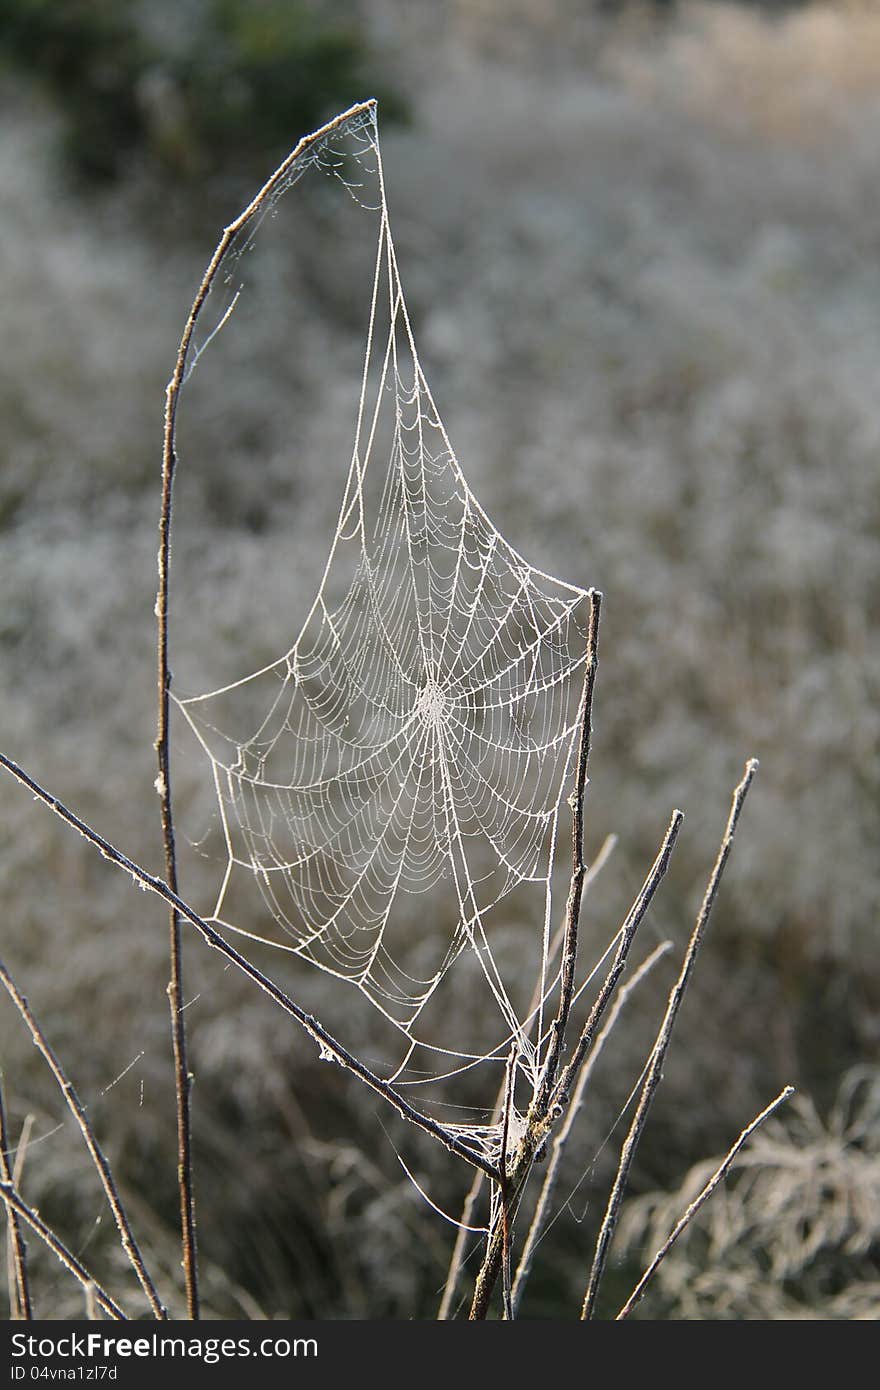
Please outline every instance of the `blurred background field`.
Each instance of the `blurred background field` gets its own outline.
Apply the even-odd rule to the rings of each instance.
[[[644,934],[684,943],[745,757],[762,762],[633,1182],[634,1201],[616,1257],[624,1296],[657,1220],[694,1165],[725,1148],[786,1081],[801,1097],[761,1140],[764,1166],[733,1177],[643,1306],[649,1317],[875,1318],[880,1304],[880,966],[876,941],[880,774],[880,4],[647,4],[552,0],[365,0],[325,5],[230,0],[8,1],[0,12],[2,369],[0,376],[0,747],[141,864],[161,871],[154,757],[156,544],[164,389],[190,300],[219,233],[301,135],[357,99],[377,94],[392,226],[424,367],[468,480],[503,534],[534,564],[606,595],[586,831],[592,855],[611,831],[620,841],[585,905],[584,959],[605,945],[649,863],[673,805],[687,812],[675,864]],[[396,1145],[442,1207],[456,1210],[467,1175],[398,1128],[249,989],[192,946],[188,954],[199,1222],[207,1309],[216,1316],[405,1317],[434,1315],[454,1233],[419,1198],[396,1159]],[[364,316],[351,294],[347,248],[328,239],[279,252],[275,303],[190,431],[179,477],[175,651],[197,689],[254,669],[289,646],[320,578],[352,442],[340,379],[362,351]],[[7,781],[0,793],[1,952],[76,1081],[166,1284],[179,1283],[164,913]],[[601,1070],[562,1188],[573,1197],[547,1237],[524,1316],[570,1316],[580,1303],[590,1241],[622,1130],[611,1130],[640,1070],[669,980],[659,980],[631,1010]],[[24,1193],[108,1279],[126,1280],[87,1161],[14,1011],[0,1009],[0,1055],[14,1131],[35,1114]],[[80,1316],[81,1298],[31,1240],[38,1315]],[[340,1008],[334,984],[274,965],[321,1016]],[[218,866],[188,852],[183,890],[198,907],[209,904]],[[180,798],[196,803],[200,772],[180,745]]]

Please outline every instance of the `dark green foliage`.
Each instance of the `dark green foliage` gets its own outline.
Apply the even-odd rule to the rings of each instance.
[[[138,99],[138,83],[150,60],[134,23],[131,5],[117,0],[68,0],[62,5],[53,0],[6,0],[0,32],[0,53],[9,64],[38,75],[66,115],[66,154],[80,175],[93,180],[116,177],[133,148],[144,140],[146,131],[143,112]]]
[[[147,11],[135,0],[5,0],[0,27],[0,60],[41,80],[63,115],[65,158],[76,175],[86,181],[112,181],[122,177],[134,161],[184,181],[200,181],[247,166],[255,154],[266,167],[287,150],[298,134],[319,124],[326,115],[370,94],[381,97],[385,120],[403,115],[402,103],[377,80],[365,39],[353,19],[324,17],[318,10],[292,0],[258,0],[245,6],[238,0],[208,0],[196,6],[160,0]]]

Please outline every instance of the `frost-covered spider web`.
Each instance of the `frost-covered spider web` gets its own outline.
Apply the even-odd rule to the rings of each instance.
[[[309,149],[267,202],[266,212],[307,168],[331,174],[351,193],[375,248],[372,281],[363,287],[365,346],[358,398],[352,401],[353,447],[324,572],[296,639],[273,663],[221,689],[177,701],[210,760],[228,862],[211,916],[221,927],[281,946],[361,992],[403,1037],[403,1059],[394,1072],[401,1079],[417,1046],[437,1054],[436,1072],[472,1065],[482,1055],[439,1039],[437,1000],[464,958],[481,993],[467,1007],[498,1019],[492,1057],[503,1058],[513,1040],[525,1071],[537,1078],[546,1035],[544,1014],[557,969],[549,960],[550,886],[560,802],[571,763],[585,655],[586,593],[530,565],[501,535],[471,491],[450,443],[419,360],[390,229],[373,107]],[[496,932],[524,913],[525,891],[540,982],[531,1006],[523,1006],[523,989],[497,955]],[[254,244],[255,227],[249,224],[224,276],[225,304],[191,350],[191,366],[238,301],[243,253]],[[270,927],[241,919],[242,879],[260,889]],[[326,480],[331,487],[335,460],[326,460]]]

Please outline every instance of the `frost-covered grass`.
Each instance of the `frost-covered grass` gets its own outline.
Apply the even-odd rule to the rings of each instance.
[[[400,261],[430,382],[471,483],[507,536],[535,563],[606,593],[587,840],[594,851],[612,829],[621,843],[588,902],[587,941],[615,923],[675,803],[691,812],[655,927],[682,940],[735,773],[750,753],[762,768],[658,1106],[657,1127],[636,1181],[673,1188],[693,1161],[725,1145],[782,1081],[795,1081],[825,1112],[844,1072],[877,1045],[876,870],[880,656],[872,634],[880,605],[880,233],[880,47],[871,7],[813,6],[774,22],[730,7],[695,6],[659,32],[647,24],[559,43],[571,16],[562,2],[501,31],[493,4],[419,11],[397,36],[402,69],[414,72],[415,123],[385,136],[385,164]],[[0,474],[0,744],[142,863],[161,862],[153,758],[155,548],[162,395],[184,311],[208,249],[142,232],[124,193],[73,203],[50,167],[51,117],[15,89],[0,156],[4,425]],[[191,952],[192,1039],[206,1302],[220,1312],[405,1316],[434,1308],[449,1239],[406,1182],[372,1112],[240,986]],[[209,689],[224,671],[249,671],[287,647],[326,551],[352,436],[339,376],[358,358],[360,324],[345,293],[353,268],[314,247],[287,273],[253,369],[242,360],[181,469],[178,647]],[[173,1271],[175,1202],[162,914],[7,785],[0,799],[4,953],[88,1101],[161,1257]],[[31,1149],[24,1189],[93,1251],[99,1203],[66,1128]],[[602,1078],[570,1186],[590,1164],[637,1075],[654,1015],[628,1033]],[[45,1134],[61,1116],[15,1019],[2,1012],[0,1042],[14,1122],[32,1107]],[[554,1227],[562,1268],[574,1270],[586,1232],[564,1219]],[[462,1177],[420,1154],[439,1198],[454,1207]],[[790,1316],[789,1295],[741,1306],[738,1316]],[[209,895],[214,867],[190,855],[188,893]],[[723,1290],[679,1305],[685,1316],[721,1315]],[[74,1315],[79,1297],[45,1281],[56,1315]],[[197,769],[181,764],[182,807],[199,796]],[[807,1293],[820,1313],[841,1315],[811,1273]],[[302,982],[318,1009],[336,1007],[323,983]],[[876,1255],[876,1232],[853,1266],[857,1280]]]

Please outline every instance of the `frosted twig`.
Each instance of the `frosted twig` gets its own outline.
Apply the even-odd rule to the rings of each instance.
[[[672,815],[655,861],[621,928],[618,945],[612,964],[582,1030],[571,1057],[558,1081],[553,1094],[551,1108],[564,1105],[581,1065],[591,1046],[599,1025],[626,964],[627,957],[636,933],[648,910],[666,872],[683,819],[683,813],[676,809]]]
[[[622,987],[612,1007],[607,1020],[580,1069],[564,1121],[553,1141],[552,1150],[539,1197],[519,1262],[511,1294],[512,1309],[515,1316],[531,1271],[534,1255],[547,1226],[553,1197],[565,1149],[582,1103],[584,1094],[596,1062],[608,1039],[630,994],[664,955],[671,949],[672,942],[666,941],[660,943]]]
[[[596,856],[586,871],[582,886],[581,905],[594,881],[605,866],[618,841],[617,833],[609,833],[602,843]],[[565,933],[566,923],[564,919],[555,932],[548,951],[548,964],[554,961],[559,952]],[[526,1016],[531,1016],[538,1007],[542,990],[540,978],[537,983]]]
[[[122,1246],[149,1301],[156,1319],[166,1320],[168,1315],[145,1264],[126,1213],[109,1164],[96,1138],[84,1106],[32,1011],[27,1000],[20,992],[2,960],[0,960],[0,982],[6,990],[58,1084],[63,1098],[79,1128],[96,1169],[115,1220]]]
[[[22,1235],[20,1218],[17,1212],[7,1203],[8,1232],[10,1268],[9,1289],[10,1314],[16,1320],[31,1320],[33,1316],[30,1294],[27,1265],[27,1249]],[[10,1146],[2,1082],[0,1080],[0,1178],[7,1183],[14,1182],[9,1159]]]
[[[179,345],[174,371],[166,389],[158,566],[158,590],[155,608],[157,627],[158,705],[156,749],[159,769],[157,784],[160,796],[167,884],[175,895],[178,885],[170,767],[170,672],[168,652],[168,630],[173,482],[177,460],[176,427],[178,404],[196,324],[224,258],[236,235],[258,212],[304,153],[351,119],[375,107],[374,100],[351,108],[317,131],[303,138],[248,205],[225,229],[206,270],[190,310]],[[186,1030],[183,1012],[183,976],[181,929],[178,911],[172,903],[169,915],[171,976],[168,988],[171,1019],[177,1103],[179,1180],[183,1262],[189,1318],[199,1318],[199,1301],[191,1126],[191,1077],[188,1066]]]
[[[0,764],[66,823],[100,851],[105,858],[128,873],[143,887],[160,897],[198,930],[205,942],[232,963],[290,1016],[343,1068],[350,1071],[392,1105],[402,1117],[430,1134],[452,1152],[483,1171],[494,1180],[499,1171],[488,1159],[445,1130],[443,1126],[414,1108],[388,1083],[374,1073],[340,1043],[312,1016],[308,1014],[277,985],[237,951],[207,922],[161,879],[149,873],[120,851],[32,778],[14,761],[0,752]]]
[[[725,1177],[740,1151],[755,1131],[787,1100],[794,1094],[794,1086],[788,1085],[742,1132],[725,1157],[694,1200],[689,1205],[666,1240],[658,1251],[618,1314],[616,1320],[626,1319],[643,1296],[648,1284],[656,1273],[659,1266],[680,1236]]]
[[[574,992],[579,920],[584,882],[587,871],[583,852],[584,830],[584,806],[592,731],[592,705],[598,661],[598,635],[602,594],[592,588],[589,592],[590,612],[581,717],[574,790],[570,802],[572,809],[572,872],[564,920],[559,1002],[556,1016],[551,1025],[551,1034],[540,1094],[540,1104],[545,1104],[555,1082]]]
[[[694,928],[689,941],[679,976],[670,993],[666,1011],[652,1051],[648,1069],[632,1123],[621,1150],[621,1156],[598,1237],[592,1266],[583,1302],[581,1319],[592,1318],[597,1293],[616,1226],[629,1173],[661,1075],[674,1024],[698,954],[724,869],[729,856],[741,810],[758,766],[757,759],[747,761],[743,778],[734,791],[727,824]]]
[[[93,1286],[95,1299],[113,1320],[127,1320],[127,1316],[118,1303],[110,1296],[44,1221],[22,1198],[12,1183],[4,1180],[0,1182],[0,1197],[20,1215],[83,1287]]]
[[[499,1167],[498,1188],[502,1229],[502,1271],[504,1316],[507,1321],[514,1319],[511,1302],[510,1267],[511,1215],[508,1198],[508,1183],[507,1176],[510,1118],[513,1107],[517,1058],[516,1044],[514,1044],[507,1061],[505,1080],[505,1095],[503,1112]]]

